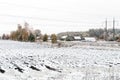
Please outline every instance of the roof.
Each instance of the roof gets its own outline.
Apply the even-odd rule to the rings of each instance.
[[[74,36],[74,39],[81,39],[81,37],[79,36]]]
[[[67,36],[62,36],[61,38],[65,39]]]
[[[85,37],[85,40],[88,41],[96,41],[96,38],[94,37]]]

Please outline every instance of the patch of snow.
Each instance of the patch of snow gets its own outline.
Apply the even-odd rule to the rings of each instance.
[[[120,78],[120,54],[120,49],[111,47],[101,46],[76,45],[72,47],[67,47],[55,48],[51,47],[51,44],[44,43],[40,44],[36,43],[24,42],[10,41],[6,41],[0,40],[0,69],[6,70],[5,71],[5,73],[0,73],[0,80],[89,80],[87,79],[93,80],[91,79],[98,80],[105,80],[110,78],[116,80]],[[40,70],[38,71],[31,68],[29,67],[33,66],[38,69]],[[23,73],[21,72],[17,69],[16,68],[22,69],[23,71]],[[46,65],[53,69],[50,69],[46,68]]]

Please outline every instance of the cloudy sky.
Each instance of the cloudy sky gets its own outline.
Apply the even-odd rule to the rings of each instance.
[[[120,1],[118,0],[0,0],[0,34],[4,33],[8,33],[13,30],[16,30],[17,26],[17,24],[24,24],[24,22],[28,22],[30,25],[30,27],[32,27],[35,29],[41,29],[42,33],[49,33],[47,34],[63,32],[68,31],[83,31],[87,30],[91,28],[104,28],[106,17],[108,20],[108,27],[111,28],[112,26],[112,21],[113,17],[115,18],[116,22],[116,27],[119,28],[120,24],[119,25],[120,17]]]

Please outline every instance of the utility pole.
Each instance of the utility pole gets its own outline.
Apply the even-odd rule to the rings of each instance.
[[[115,19],[113,17],[113,40],[115,40]]]
[[[108,35],[107,26],[107,20],[106,18],[105,25],[105,41],[109,40],[108,39]]]

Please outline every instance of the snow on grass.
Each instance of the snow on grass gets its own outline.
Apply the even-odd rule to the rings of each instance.
[[[109,78],[113,79],[114,77],[114,80],[120,78],[120,67],[119,69],[120,63],[120,49],[118,48],[106,47],[102,46],[95,46],[79,45],[71,47],[66,47],[68,48],[63,47],[59,48],[51,47],[51,45],[45,43],[41,44],[37,43],[21,42],[13,41],[5,41],[1,40],[0,43],[0,69],[6,70],[5,71],[5,73],[0,73],[0,80],[89,80],[109,80]],[[32,66],[33,68],[30,67]]]

